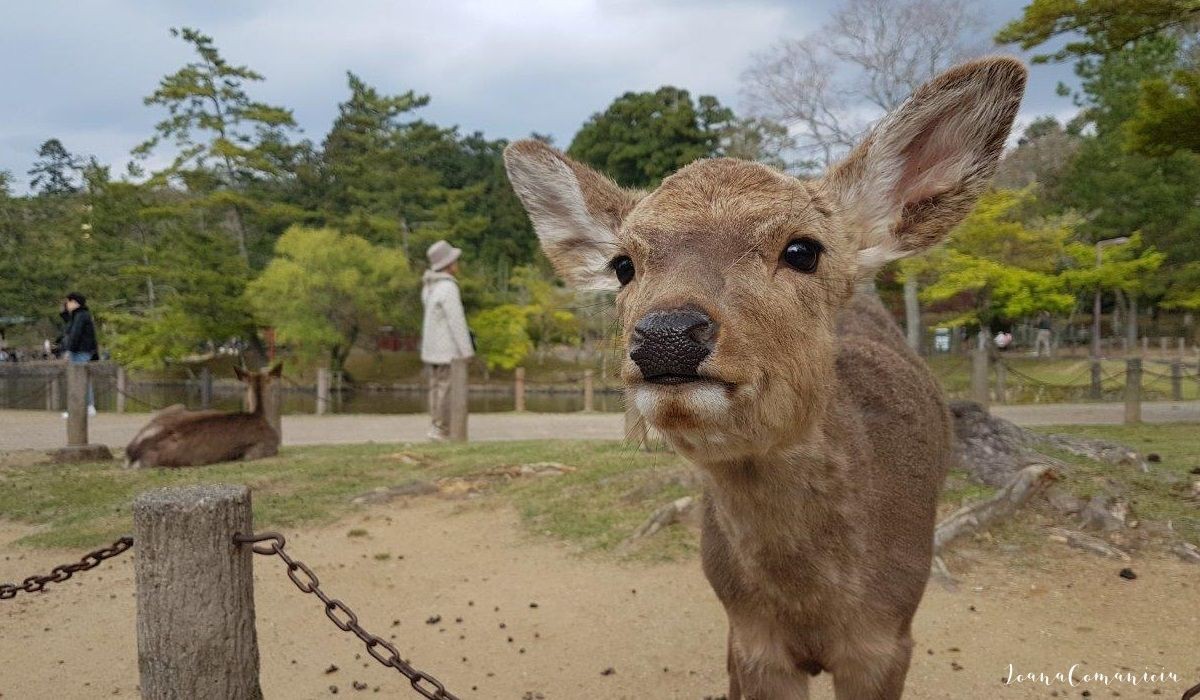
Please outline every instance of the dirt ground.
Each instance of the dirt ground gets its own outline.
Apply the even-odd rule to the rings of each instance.
[[[390,415],[366,414],[327,415],[288,415],[283,417],[283,441],[285,445],[299,445],[423,441],[428,427],[427,416],[420,414]],[[551,439],[566,436],[587,439],[622,439],[624,430],[623,415],[619,413],[481,413],[470,416],[469,428],[471,440]],[[1063,424],[1120,424],[1123,419],[1123,403],[1093,403],[1089,404],[1050,404],[992,405],[993,414],[1024,426]],[[0,410],[0,452],[31,449],[52,449],[65,445],[65,422],[57,412],[18,410]],[[89,421],[90,442],[121,449],[146,422],[148,414],[119,414],[103,412]],[[1142,403],[1143,420],[1149,423],[1200,422],[1200,401],[1164,402]]]
[[[432,673],[462,698],[545,699],[644,698],[702,698],[724,694],[725,618],[694,560],[668,564],[618,564],[600,557],[579,557],[567,547],[524,534],[511,509],[422,499],[365,509],[333,526],[287,533],[291,553],[316,569],[327,592],[350,603],[367,629],[388,635],[416,666]],[[1200,677],[1200,568],[1167,559],[1136,560],[1134,582],[1117,576],[1122,565],[1045,543],[1033,553],[968,550],[950,560],[961,581],[956,593],[932,582],[915,624],[916,649],[906,697],[925,699],[1077,697],[1176,698]],[[125,555],[44,592],[0,603],[0,697],[7,699],[137,697],[132,556]],[[352,635],[339,632],[325,617],[317,600],[294,589],[277,559],[256,559],[256,599],[263,688],[267,698],[327,698],[333,694],[415,698],[398,674],[375,664]],[[35,552],[6,546],[31,529],[0,522],[0,580],[17,580],[78,556],[78,552]],[[1004,682],[1011,663],[1018,673],[1074,673],[1174,672],[1180,680],[1146,684]],[[831,698],[826,676],[816,682],[814,698]]]

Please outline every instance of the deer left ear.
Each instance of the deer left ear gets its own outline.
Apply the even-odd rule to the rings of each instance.
[[[851,154],[831,171],[824,183],[840,203],[859,245],[860,266],[869,272],[888,262],[919,252],[941,241],[969,212],[993,175],[1021,100],[1028,72],[1019,61],[1005,57],[993,57],[968,63],[947,71],[917,90],[905,103],[884,118]]]
[[[273,378],[279,378],[282,373],[283,362],[280,361],[275,363],[268,373],[269,376]]]
[[[236,378],[241,381],[246,381],[249,375],[247,371],[241,367],[235,365],[234,370]]]

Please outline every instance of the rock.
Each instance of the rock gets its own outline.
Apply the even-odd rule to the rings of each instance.
[[[1103,495],[1095,495],[1088,503],[1080,513],[1081,523],[1084,529],[1094,529],[1103,532],[1115,532],[1125,528],[1128,514],[1128,504],[1124,500]]]
[[[375,488],[371,491],[353,498],[351,502],[355,505],[388,503],[397,498],[432,494],[438,492],[438,486],[424,481],[412,480],[396,486]]]
[[[1133,580],[1137,579],[1137,574],[1130,568],[1127,567],[1120,570],[1119,575],[1122,578],[1128,580]]]
[[[1177,542],[1170,550],[1186,562],[1196,564],[1200,564],[1200,548],[1190,543],[1184,542]]]
[[[1051,488],[1046,491],[1046,498],[1049,503],[1055,510],[1064,515],[1075,515],[1081,512],[1084,506],[1082,500],[1058,488]]]
[[[608,667],[602,671],[600,675],[605,676],[609,676],[615,674],[615,669],[612,667]]]

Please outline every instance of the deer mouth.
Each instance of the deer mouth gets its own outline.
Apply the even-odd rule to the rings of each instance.
[[[651,384],[668,385],[679,385],[693,382],[704,381],[708,379],[697,374],[686,374],[664,373],[655,375],[644,377],[644,381]]]

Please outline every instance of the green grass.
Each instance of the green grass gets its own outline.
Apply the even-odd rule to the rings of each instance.
[[[111,540],[132,529],[131,504],[136,495],[152,488],[199,483],[236,483],[251,486],[257,529],[284,529],[332,522],[357,508],[350,500],[376,487],[447,478],[478,476],[499,466],[558,461],[577,470],[559,476],[492,479],[489,493],[513,502],[532,531],[577,543],[584,550],[612,550],[657,507],[685,491],[666,478],[684,468],[673,454],[640,452],[618,441],[531,441],[458,445],[364,445],[285,448],[278,457],[252,462],[173,470],[124,470],[116,462],[75,465],[0,466],[0,513],[4,519],[37,526],[37,531],[19,541],[27,546],[85,548]],[[688,548],[689,535],[672,532],[659,539],[645,556],[667,556]],[[366,534],[354,529],[347,532],[349,538]]]
[[[1077,496],[1086,498],[1102,491],[1106,480],[1116,480],[1124,486],[1136,517],[1144,521],[1171,522],[1176,532],[1185,540],[1200,545],[1200,505],[1187,499],[1192,481],[1200,477],[1190,471],[1200,467],[1200,427],[1194,424],[1160,424],[1132,426],[1051,426],[1035,428],[1040,432],[1075,435],[1111,440],[1130,446],[1144,455],[1155,453],[1161,458],[1160,462],[1151,464],[1151,474],[1145,474],[1128,467],[1106,465],[1065,453],[1054,454],[1072,466],[1064,477],[1064,486]]]
[[[4,519],[36,526],[36,531],[19,541],[26,546],[83,549],[107,542],[131,529],[130,505],[138,493],[157,487],[198,483],[240,483],[252,487],[257,529],[284,529],[332,523],[359,508],[350,500],[377,487],[460,477],[486,484],[483,498],[462,501],[465,507],[514,506],[531,535],[570,542],[584,552],[609,552],[640,559],[673,559],[696,551],[696,535],[686,527],[669,528],[627,550],[618,546],[657,508],[675,498],[695,493],[682,460],[669,452],[640,452],[618,441],[568,441],[564,440],[444,445],[364,445],[285,448],[279,457],[254,462],[217,465],[197,469],[128,471],[113,463],[59,466],[12,464],[0,467],[0,513]],[[1147,425],[1134,428],[1063,426],[1043,430],[1108,438],[1163,457],[1155,469],[1177,475],[1180,484],[1171,485],[1159,477],[1060,454],[1072,466],[1063,485],[1084,498],[1097,491],[1105,478],[1124,482],[1139,519],[1169,521],[1188,540],[1200,543],[1200,508],[1183,498],[1182,488],[1190,488],[1190,469],[1200,464],[1200,442],[1195,425]],[[951,473],[943,493],[943,514],[965,503],[988,497],[994,489],[969,482],[964,471]],[[507,479],[486,475],[497,467],[555,461],[576,469],[561,475]],[[361,537],[370,533],[357,528],[346,530],[346,537]]]

